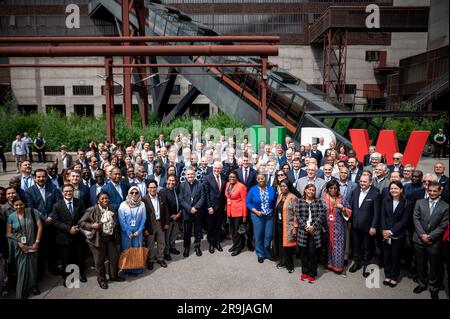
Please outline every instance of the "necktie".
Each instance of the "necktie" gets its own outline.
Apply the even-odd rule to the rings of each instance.
[[[24,181],[24,188],[27,189],[29,187],[28,178],[25,178]]]
[[[298,178],[298,171],[295,171],[294,175],[295,173],[295,180],[299,179]]]
[[[175,189],[173,190],[176,202],[177,208],[177,214],[179,210],[179,203],[177,193]]]
[[[431,217],[435,208],[436,202],[436,201],[431,201],[430,210],[430,215]]]
[[[72,202],[70,202],[72,201],[68,202],[68,209],[72,217],[74,216]]]
[[[248,170],[247,167],[244,171],[244,184],[248,183],[247,182],[248,174]]]
[[[220,179],[219,175],[216,175],[216,178],[218,186],[219,192],[221,190]]]

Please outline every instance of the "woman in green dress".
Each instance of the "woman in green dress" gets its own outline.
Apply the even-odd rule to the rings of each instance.
[[[35,295],[40,294],[37,284],[37,255],[39,247],[39,243],[42,235],[42,225],[38,211],[30,208],[25,208],[24,202],[20,199],[16,199],[13,204],[15,211],[8,217],[7,224],[7,236],[10,242],[10,256],[13,255],[17,272],[17,280],[16,293],[17,299],[27,298],[31,292]]]

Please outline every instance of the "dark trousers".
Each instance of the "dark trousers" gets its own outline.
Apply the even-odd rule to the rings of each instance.
[[[45,149],[37,149],[36,151],[38,155],[38,161],[40,162],[44,162],[45,164],[46,160]]]
[[[190,248],[191,244],[191,240],[192,228],[194,228],[194,246],[195,248],[200,247],[200,243],[202,236],[202,222],[203,214],[199,212],[198,212],[194,214],[188,214],[189,216],[188,220],[184,220],[184,248]]]
[[[96,247],[89,243],[89,247],[92,253],[97,274],[97,282],[106,282],[106,276],[105,261],[108,260],[109,262],[109,269],[111,278],[118,278],[118,268],[119,252],[117,246],[113,237],[109,236],[102,236],[101,243],[100,247]]]
[[[5,156],[3,152],[0,152],[0,160],[2,161],[2,165],[3,171],[6,171],[7,166],[7,162]]]
[[[307,242],[307,247],[300,247],[300,251],[302,266],[302,274],[306,274],[310,277],[317,277],[318,260],[317,251],[315,244],[314,237],[308,233]]]
[[[442,241],[438,241],[430,245],[420,245],[416,243],[415,244],[416,259],[418,275],[418,279],[419,285],[425,287],[430,286],[430,291],[439,291],[440,285],[442,281],[443,274],[442,245]],[[428,272],[428,262],[430,266],[430,268]]]
[[[45,225],[43,222],[44,226],[39,249],[37,275],[38,281],[42,281],[44,276],[45,268],[45,263],[47,263],[48,268],[50,272],[55,273],[57,272],[57,255],[58,251],[57,246],[55,241],[56,231],[55,227],[52,225]]]
[[[209,214],[207,210],[206,209],[205,215],[206,213],[206,217],[207,235],[208,243],[211,245],[215,245],[219,243],[220,241],[220,232],[222,224],[223,212],[222,210],[214,210],[213,214]]]
[[[71,244],[65,245],[60,245],[60,255],[62,262],[63,270],[62,270],[64,281],[71,272],[66,272],[67,266],[71,264],[75,264],[78,265],[80,271],[80,275],[84,275],[85,271],[85,260],[86,252],[84,251],[85,247],[85,243],[79,240],[74,240]]]
[[[276,222],[275,231],[275,237],[274,248],[277,248],[273,250],[274,254],[274,257],[277,256],[280,264],[286,266],[287,269],[290,270],[294,269],[294,261],[293,259],[295,251],[295,247],[283,247],[283,226],[280,222]]]
[[[33,163],[32,147],[33,146],[28,146],[26,147],[27,151],[27,155],[30,162]]]
[[[229,218],[230,222],[230,229],[232,237],[232,247],[233,247],[237,250],[241,250],[244,248],[245,244],[245,239],[244,235],[239,234],[238,231],[240,225],[243,224],[243,217],[231,217]]]
[[[384,267],[385,277],[393,280],[397,281],[400,275],[400,253],[405,241],[403,238],[394,240],[393,238],[390,245],[385,240],[383,243]]]
[[[362,231],[358,229],[352,229],[353,251],[353,255],[355,263],[365,266],[369,265],[371,261],[373,254],[374,237],[370,236],[368,231]]]
[[[253,246],[254,248],[254,230],[253,223],[251,218],[247,218],[248,230],[246,234],[247,236],[247,246]],[[251,216],[251,212],[249,210],[248,216]]]
[[[449,277],[450,278],[449,274],[450,262],[450,248],[449,241],[444,241],[443,244],[444,255],[445,265],[447,273],[447,277]]]

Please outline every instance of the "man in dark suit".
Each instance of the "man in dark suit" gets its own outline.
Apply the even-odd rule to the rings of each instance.
[[[247,187],[247,191],[257,183],[256,178],[256,170],[253,169],[250,164],[250,160],[248,156],[244,155],[242,159],[242,167],[238,169],[237,168],[238,180]],[[253,224],[249,217],[247,220],[248,229],[247,234],[247,246],[250,251],[254,251],[254,247],[253,242],[254,237]],[[250,217],[250,212],[249,215]]]
[[[206,176],[203,180],[203,185],[205,193],[206,203],[206,218],[207,234],[209,245],[209,251],[212,255],[216,247],[219,252],[223,250],[220,244],[220,232],[223,216],[224,218],[225,196],[225,191],[226,181],[221,175],[223,167],[220,162],[215,162],[213,165],[213,173]]]
[[[396,171],[401,172],[399,173],[403,175],[403,171],[404,167],[401,163],[403,156],[403,154],[396,152],[398,153],[394,153],[393,158],[393,160],[394,164],[387,167],[389,171],[389,173]]]
[[[296,182],[296,181],[301,178],[307,176],[306,170],[302,170],[301,167],[301,163],[300,159],[294,159],[292,163],[293,165],[292,170],[288,171],[287,173],[287,177],[291,182],[294,186]]]
[[[62,187],[63,199],[54,205],[52,210],[51,217],[56,228],[56,244],[58,244],[60,248],[60,256],[62,260],[63,270],[64,285],[66,288],[66,278],[70,273],[66,267],[71,264],[75,264],[79,267],[80,281],[85,283],[87,279],[84,274],[85,272],[85,257],[87,254],[87,248],[84,237],[78,227],[78,223],[85,211],[83,202],[75,198],[74,197],[74,188],[72,184],[67,184]]]
[[[414,293],[420,293],[430,287],[431,299],[438,299],[438,295],[443,275],[443,266],[442,253],[443,245],[442,238],[448,224],[449,214],[449,205],[440,199],[442,191],[442,185],[435,181],[429,183],[427,190],[429,198],[418,200],[415,205],[413,218],[414,220],[415,231],[413,238],[415,249],[418,274],[418,286],[414,289]],[[428,272],[428,262],[430,266],[430,270]]]
[[[333,168],[330,164],[325,164],[323,167],[324,176],[322,177],[325,181],[327,184],[330,181],[335,180],[339,180],[336,177],[332,176]]]
[[[83,165],[82,166],[82,168],[88,168],[89,166],[88,160],[87,159],[85,155],[86,155],[85,151],[83,149],[79,149],[77,152],[77,158],[74,162],[74,163]]]
[[[322,159],[323,159],[323,155],[321,151],[319,150],[318,149],[318,145],[319,144],[315,143],[313,145],[312,143],[311,157],[315,158],[317,161],[317,163],[321,163]]]
[[[127,195],[129,187],[126,183],[122,181],[121,173],[120,169],[116,167],[111,170],[110,175],[110,180],[102,189],[102,191],[106,192],[109,196],[110,201],[110,205],[117,211],[120,205],[125,199]]]
[[[62,185],[59,178],[59,177],[57,173],[57,167],[55,163],[48,163],[46,167],[47,175],[47,181],[45,181],[49,184],[53,184],[58,190]]]
[[[100,192],[101,192],[102,188],[105,184],[105,171],[101,169],[99,169],[95,172],[94,177],[95,183],[91,186],[89,194],[90,206],[93,206],[97,204],[97,197]]]
[[[194,245],[197,256],[201,256],[200,243],[202,235],[202,216],[201,212],[205,202],[205,196],[202,184],[195,179],[195,170],[189,167],[186,172],[186,182],[180,184],[180,203],[183,212],[184,226],[184,251],[183,256],[188,258],[191,242],[192,227],[194,226],[194,234],[195,238]]]
[[[355,158],[357,157],[352,157],[348,159],[349,178],[352,182],[357,183],[359,183],[359,180],[362,174],[362,168],[361,170],[358,166],[358,160]]]
[[[92,179],[94,179],[95,172],[99,169],[99,161],[96,156],[93,156],[89,158],[89,169],[91,176]]]
[[[369,146],[369,153],[365,155],[364,156],[364,164],[363,162],[364,167],[370,164],[371,162],[371,155],[376,152],[376,147],[374,145],[370,145],[372,146]]]
[[[158,161],[154,165],[154,174],[150,176],[149,175],[149,180],[155,180],[158,184],[158,186],[160,189],[165,186],[166,182],[166,177],[164,172],[162,163]]]
[[[71,183],[74,188],[74,197],[82,201],[83,202],[83,206],[86,208],[90,207],[90,203],[89,194],[90,189],[81,182],[81,171],[79,170],[74,170],[70,172],[69,179],[70,185]]]
[[[156,262],[162,267],[166,269],[167,265],[164,259],[165,239],[165,232],[168,228],[169,224],[169,216],[167,204],[157,193],[158,185],[155,180],[150,180],[148,183],[147,194],[142,199],[145,205],[147,214],[147,218],[145,223],[144,234],[146,241],[147,248],[149,249],[147,269],[153,270],[152,249],[156,241],[157,245]]]
[[[86,186],[86,187],[90,189],[90,188],[95,182],[95,181],[91,176],[89,168],[86,167],[81,169],[81,180],[82,184]]]
[[[373,252],[372,248],[379,224],[379,218],[381,206],[381,201],[379,192],[372,184],[370,177],[367,175],[362,175],[360,179],[360,187],[354,190],[350,198],[350,208],[352,211],[351,219],[352,223],[352,233],[353,245],[354,263],[349,270],[351,273],[358,271],[363,265],[363,276],[368,277],[370,273],[366,271],[366,267],[370,264]]]
[[[443,163],[441,162],[439,162],[434,165],[434,172],[438,179],[438,181],[444,188],[448,183],[449,178],[444,174],[445,172],[445,167]]]
[[[42,281],[45,269],[45,261],[47,264],[50,272],[56,275],[57,273],[57,248],[55,244],[55,238],[56,230],[52,224],[51,214],[53,205],[62,199],[60,192],[52,183],[47,183],[47,172],[43,169],[37,169],[34,173],[35,185],[28,188],[25,192],[25,199],[27,207],[36,209],[41,213],[44,227],[41,239],[40,248],[38,256],[38,281]]]
[[[203,182],[203,178],[211,173],[212,173],[212,167],[208,166],[208,161],[206,157],[202,157],[200,163],[200,164],[197,170],[197,180],[198,178],[200,182]]]
[[[163,166],[163,174],[166,175],[167,175],[167,170],[169,166],[174,166],[176,171],[176,175],[179,179],[182,171],[185,165],[184,163],[177,163],[176,160],[177,156],[176,152],[169,152],[168,156],[168,160]]]

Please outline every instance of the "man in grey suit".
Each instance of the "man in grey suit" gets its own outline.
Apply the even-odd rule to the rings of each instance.
[[[429,285],[432,299],[438,299],[438,295],[443,276],[443,262],[442,257],[443,243],[442,238],[445,230],[448,225],[449,213],[449,205],[443,201],[440,197],[442,193],[442,185],[435,181],[429,183],[427,190],[429,197],[428,199],[421,199],[416,202],[413,216],[415,231],[413,235],[413,240],[415,248],[417,268],[419,277],[418,280],[419,285],[414,289],[414,293],[422,293]],[[430,265],[430,271],[428,271],[428,261]]]
[[[325,191],[325,185],[326,183],[324,179],[318,177],[317,174],[318,169],[316,164],[309,164],[306,170],[307,174],[308,175],[297,180],[296,187],[299,192],[303,197],[304,190],[307,184],[314,184],[316,187],[316,191],[315,198],[317,199],[321,198]]]

